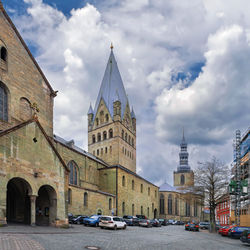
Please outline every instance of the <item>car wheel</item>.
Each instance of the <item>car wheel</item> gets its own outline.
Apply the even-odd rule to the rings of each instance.
[[[123,229],[125,230],[126,229],[126,225],[124,225]]]
[[[95,227],[99,227],[97,226],[99,225],[97,221],[95,224]]]
[[[80,225],[80,221],[77,221],[77,224]]]
[[[99,227],[102,229],[104,229],[104,227]]]
[[[115,224],[114,229],[115,230],[117,230],[117,226]]]

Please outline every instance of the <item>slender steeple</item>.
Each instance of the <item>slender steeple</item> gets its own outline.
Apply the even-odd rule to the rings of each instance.
[[[111,50],[107,65],[105,71],[99,92],[96,102],[94,110],[94,118],[95,120],[96,113],[101,100],[102,99],[107,107],[112,118],[113,118],[114,114],[113,113],[113,104],[117,99],[118,98],[121,103],[121,116],[122,118],[128,101],[127,95],[123,84],[123,83],[114,55],[113,50],[113,46],[111,43]]]
[[[179,161],[179,165],[177,169],[177,172],[187,172],[191,170],[189,165],[188,164],[188,157],[189,155],[187,151],[187,144],[185,140],[184,129],[183,127],[183,133],[182,140],[180,146]]]
[[[132,106],[131,116],[132,120],[134,118],[136,118],[135,113],[133,109],[133,108]]]
[[[90,106],[87,114],[90,115],[88,114],[93,114],[94,113],[93,110],[91,103],[90,102]]]

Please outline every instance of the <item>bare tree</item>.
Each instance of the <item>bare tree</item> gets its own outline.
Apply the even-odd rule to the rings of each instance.
[[[196,170],[195,171],[195,183],[201,187],[205,193],[205,203],[209,206],[210,212],[210,232],[216,232],[215,210],[217,203],[218,198],[226,191],[229,183],[230,173],[229,167],[225,165],[220,161],[214,157],[211,160],[203,163],[199,162]]]

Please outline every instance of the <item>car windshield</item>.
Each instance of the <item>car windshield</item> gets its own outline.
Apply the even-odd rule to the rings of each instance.
[[[120,221],[120,218],[114,217],[113,220],[116,221]]]
[[[111,219],[111,217],[101,217],[100,219],[104,221],[110,221]]]
[[[98,216],[94,216],[96,215],[89,217],[92,219],[98,219]]]

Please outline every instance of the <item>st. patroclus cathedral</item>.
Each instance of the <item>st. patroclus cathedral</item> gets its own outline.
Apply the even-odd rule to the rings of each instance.
[[[165,183],[160,188],[137,174],[136,169],[136,115],[130,105],[112,48],[94,108],[90,104],[88,115],[88,152],[74,145],[74,140],[67,141],[53,133],[53,109],[56,93],[46,78],[0,1],[0,131],[0,226],[11,222],[35,225],[49,225],[60,226],[68,223],[68,213],[89,215],[94,214],[117,215],[121,216],[126,214],[130,215],[143,214],[150,218],[156,217],[182,219],[182,220],[199,219],[201,212],[201,203],[196,202],[196,194],[191,194],[187,200],[185,187],[194,186],[193,173],[187,164],[188,160],[187,145],[183,139],[180,156],[181,165],[174,174],[174,188]]]

